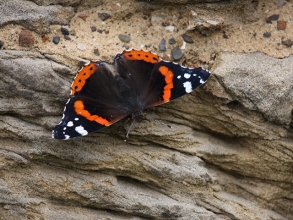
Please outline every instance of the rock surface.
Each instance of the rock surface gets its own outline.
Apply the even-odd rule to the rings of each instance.
[[[238,4],[224,2],[195,5],[195,1],[177,1],[178,5],[163,7],[156,3],[122,0],[118,3],[110,1],[75,1],[43,0],[25,1],[0,1],[0,38],[3,44],[0,54],[0,219],[201,219],[259,219],[278,220],[293,219],[293,72],[293,48],[280,44],[283,39],[292,40],[292,25],[289,17],[292,13],[293,3],[288,1],[284,6],[262,0],[256,5],[250,1]],[[187,34],[194,40],[194,44],[185,44],[184,55],[179,62],[191,67],[200,65],[211,70],[213,74],[205,85],[189,95],[146,111],[150,118],[159,119],[172,127],[153,121],[135,124],[128,141],[124,142],[124,130],[119,129],[120,123],[81,138],[65,141],[51,140],[51,130],[61,119],[64,105],[69,97],[71,82],[82,63],[89,59],[101,59],[111,63],[113,56],[127,46],[139,48],[151,45],[150,50],[169,60],[172,48],[183,46],[182,34]],[[24,27],[33,33],[35,41],[33,48],[23,48],[18,45],[18,35]],[[203,35],[197,28],[204,26],[194,23],[197,19],[213,23],[219,17],[225,22],[217,27],[205,26],[208,35]],[[53,37],[61,34],[61,25],[68,25],[71,40],[67,41],[62,38],[57,46],[52,41]],[[267,23],[267,17],[275,14],[281,15],[279,19],[287,21],[286,31],[277,31],[277,19]],[[158,46],[162,38],[176,40],[175,44],[166,43],[167,51],[159,51]],[[100,12],[112,14],[111,18],[103,22],[97,17]],[[129,43],[119,41],[118,34],[124,34],[132,38]],[[176,31],[166,31],[162,23],[172,25]],[[266,31],[271,32],[271,38],[262,38]],[[190,24],[196,27],[193,31],[186,32]],[[78,44],[86,46],[85,50],[76,49]],[[50,40],[42,42],[44,32]],[[79,18],[80,13],[88,16],[86,20]],[[91,31],[92,25],[103,32]],[[30,9],[36,12],[34,16],[26,11]],[[243,13],[251,17],[244,18]],[[194,3],[187,6],[183,3]]]

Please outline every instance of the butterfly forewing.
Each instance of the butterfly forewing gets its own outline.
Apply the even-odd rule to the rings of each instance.
[[[210,72],[200,67],[198,68],[187,68],[175,63],[162,60],[156,64],[152,72],[151,76],[151,80],[149,90],[149,99],[150,101],[146,103],[146,108],[158,105],[164,103],[182,96],[194,90],[206,82],[210,75]],[[157,97],[158,101],[154,102],[155,99],[150,97]]]

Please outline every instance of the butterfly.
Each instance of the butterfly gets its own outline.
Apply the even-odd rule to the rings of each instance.
[[[201,85],[205,83],[211,74],[209,71],[200,67],[196,68],[187,68],[175,63],[163,60],[157,55],[153,53],[141,50],[132,49],[123,51],[115,56],[114,61],[116,72],[112,71],[105,63],[99,60],[91,62],[83,67],[77,74],[71,86],[71,96],[65,106],[63,116],[60,123],[52,130],[52,137],[56,139],[67,139],[85,135],[111,125],[126,117],[128,117],[137,122],[141,122],[146,118],[144,110],[170,101],[189,93]]]

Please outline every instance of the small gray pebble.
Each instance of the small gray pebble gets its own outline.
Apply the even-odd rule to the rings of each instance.
[[[95,50],[94,48],[94,54],[98,56],[100,55],[99,51],[100,50],[96,48]]]
[[[290,40],[287,40],[281,41],[282,44],[287,46],[290,47],[293,45],[293,41],[289,39]]]
[[[169,44],[171,44],[171,45],[176,43],[176,40],[174,38],[170,38],[169,40]]]
[[[279,14],[274,14],[270,16],[266,19],[269,21],[277,21],[279,18]]]
[[[263,35],[264,38],[270,38],[271,37],[271,33],[269,32],[265,32]]]
[[[180,60],[182,58],[183,54],[181,50],[177,45],[176,47],[171,50],[171,55],[173,59],[177,61],[178,60]]]
[[[110,14],[106,13],[98,13],[98,16],[102,19],[100,20],[104,21],[110,18],[112,16]]]
[[[53,42],[54,44],[58,44],[60,41],[60,37],[59,36],[55,36],[54,38],[53,36]]]
[[[118,37],[121,41],[126,43],[130,42],[131,39],[130,36],[122,34],[119,34]]]
[[[133,13],[128,13],[125,17],[128,19],[130,19],[133,15]]]
[[[184,34],[182,36],[183,40],[187,43],[194,43],[193,39],[188,35]]]
[[[71,40],[70,36],[66,35],[64,35],[64,39],[69,40]]]
[[[280,7],[284,5],[284,4],[288,2],[285,0],[278,0],[277,6]]]
[[[81,43],[78,43],[76,47],[78,50],[84,51],[88,48],[85,47],[87,46]]]
[[[92,26],[90,27],[92,32],[95,32],[97,30],[95,26]]]
[[[153,46],[151,45],[153,44],[149,43],[144,46],[147,48]]]
[[[63,35],[69,35],[70,33],[68,29],[64,27],[61,27],[61,31]]]
[[[163,38],[160,43],[159,46],[159,50],[162,51],[166,51],[166,40]]]

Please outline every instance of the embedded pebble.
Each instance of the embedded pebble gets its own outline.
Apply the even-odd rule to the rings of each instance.
[[[110,14],[106,13],[98,13],[98,17],[101,18],[102,21],[104,21],[110,18],[112,16]]]
[[[177,45],[176,47],[171,50],[171,55],[173,59],[177,61],[178,60],[180,60],[182,58],[183,54],[181,50]]]
[[[84,14],[79,14],[78,17],[84,20],[85,22],[86,20],[86,19],[88,16]]]
[[[69,35],[70,33],[68,29],[64,27],[61,27],[61,31],[63,35]]]
[[[271,36],[271,32],[265,32],[263,35],[264,38],[270,38]]]
[[[99,29],[97,29],[97,32],[101,34],[102,32],[103,34],[103,30]]]
[[[165,19],[166,19],[167,15],[165,13],[161,12],[156,12],[155,10],[155,12],[151,14],[151,21],[152,23],[162,21]]]
[[[171,44],[171,45],[176,43],[176,40],[174,38],[170,38],[169,40],[169,44]]]
[[[278,0],[277,7],[280,7],[284,5],[287,1],[285,0]]]
[[[100,54],[99,49],[97,48],[95,49],[94,50],[94,54],[97,56],[101,55]]]
[[[133,13],[128,13],[125,17],[125,18],[130,19],[133,15]]]
[[[49,40],[49,36],[48,35],[44,35],[43,37],[42,35],[42,42],[44,43]]]
[[[222,37],[223,35],[223,38],[228,39],[229,38],[225,31],[221,32],[223,33]]]
[[[194,43],[193,39],[188,35],[187,34],[183,34],[182,36],[183,40],[187,43]]]
[[[4,43],[0,40],[0,49],[3,47]]]
[[[19,45],[25,47],[30,47],[34,45],[34,36],[29,32],[30,31],[22,30],[19,35]]]
[[[279,18],[279,14],[274,14],[270,16],[266,19],[267,23],[273,23],[270,21],[277,21]]]
[[[144,46],[147,48],[153,46],[151,45],[153,44],[149,43]]]
[[[159,50],[162,51],[166,51],[166,40],[164,39],[162,39],[159,45]]]
[[[285,30],[287,25],[287,22],[282,20],[278,21],[277,22],[277,30]]]
[[[166,26],[165,29],[166,31],[173,32],[175,29],[175,27],[173,26]]]
[[[90,27],[92,32],[95,32],[97,30],[95,26],[92,26]]]
[[[75,30],[71,30],[70,33],[71,36],[76,36],[76,31]]]
[[[126,43],[130,42],[131,39],[130,36],[122,34],[119,34],[118,37],[121,41]]]
[[[281,41],[282,44],[287,46],[290,47],[293,45],[293,41],[289,39],[290,40],[287,40]]]
[[[170,22],[162,22],[162,25],[163,27],[170,26]]]
[[[81,43],[78,43],[76,47],[78,50],[85,51],[87,49],[85,45]]]
[[[69,40],[71,40],[70,36],[66,35],[64,35],[64,39]]]
[[[54,38],[53,36],[53,42],[54,44],[58,44],[60,41],[60,37],[59,36],[55,36]]]
[[[186,42],[183,42],[183,43],[180,49],[184,49],[182,50],[186,49]]]

